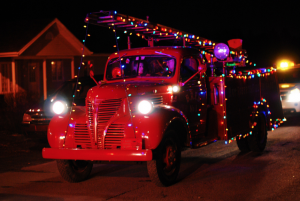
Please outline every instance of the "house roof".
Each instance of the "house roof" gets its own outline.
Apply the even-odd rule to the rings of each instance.
[[[82,55],[82,50],[83,45],[60,21],[56,18],[52,19],[26,20],[21,20],[17,22],[11,23],[1,23],[4,28],[0,33],[0,57],[16,57],[21,55],[25,52],[35,55],[42,55],[38,52],[43,50],[43,48],[50,45],[44,42],[43,45],[45,46],[36,48],[38,46],[37,43],[41,44],[40,38],[43,36],[47,37],[47,32],[55,26],[56,32],[58,32],[54,37],[59,37],[66,42],[63,43],[69,43],[68,46],[73,48],[72,54],[77,55]],[[93,53],[85,47],[85,53],[83,54],[89,55]],[[30,50],[35,43],[36,52]]]

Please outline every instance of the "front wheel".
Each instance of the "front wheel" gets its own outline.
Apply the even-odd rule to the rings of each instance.
[[[148,173],[152,181],[153,182],[158,186],[169,186],[175,183],[180,167],[181,157],[181,153],[180,144],[178,139],[176,136],[176,132],[172,130],[168,130],[166,134],[158,147],[155,151],[156,151],[154,157],[155,159],[147,162],[147,167]]]
[[[88,161],[76,160],[57,160],[57,166],[60,173],[63,179],[67,181],[72,183],[77,182],[79,182],[87,179],[91,172],[93,165],[94,164]]]

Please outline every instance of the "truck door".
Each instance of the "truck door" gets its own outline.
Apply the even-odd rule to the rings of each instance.
[[[196,139],[200,139],[205,137],[206,127],[206,119],[207,107],[206,94],[207,96],[206,85],[204,75],[197,74],[197,75],[187,82],[181,87],[180,92],[178,98],[178,108],[185,114],[188,119],[189,124],[192,134],[192,138]],[[191,56],[183,59],[180,69],[180,81],[183,83],[189,79],[193,75],[198,72],[199,62],[196,57],[191,57]]]

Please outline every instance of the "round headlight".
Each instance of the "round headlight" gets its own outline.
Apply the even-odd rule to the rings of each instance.
[[[66,105],[65,107],[65,103],[64,105],[61,101],[56,101],[53,105],[53,110],[55,114],[61,114],[64,112]]]
[[[143,114],[147,114],[150,113],[153,107],[152,103],[150,101],[144,100],[140,102],[139,101],[138,107],[138,111]]]

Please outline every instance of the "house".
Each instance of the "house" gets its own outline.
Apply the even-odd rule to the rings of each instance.
[[[96,74],[103,74],[106,60],[109,54],[94,54],[65,27],[57,18],[51,21],[41,20],[35,23],[23,23],[11,26],[1,31],[6,34],[0,38],[0,95],[7,94],[15,94],[20,92],[24,92],[35,95],[44,100],[61,85],[65,81],[78,76],[89,76],[89,70],[92,68]],[[78,75],[78,70],[81,65],[80,75]],[[82,62],[81,55],[84,55]]]

